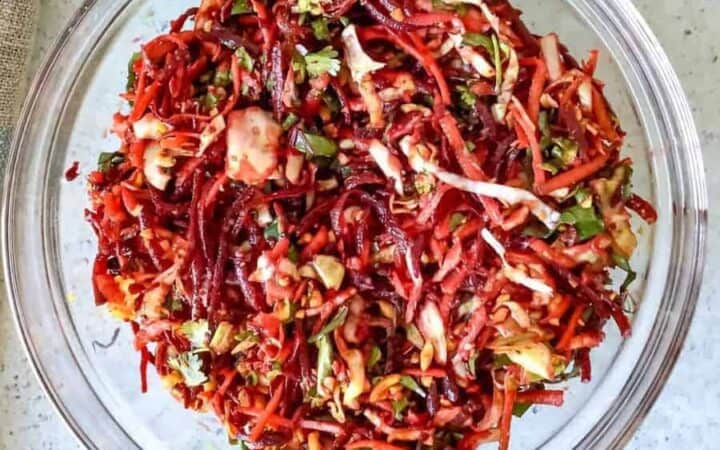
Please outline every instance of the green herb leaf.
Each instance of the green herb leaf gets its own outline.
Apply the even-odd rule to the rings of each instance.
[[[323,9],[320,0],[299,0],[297,4],[298,12],[303,13],[309,13],[315,15],[319,15],[323,14]]]
[[[297,247],[293,244],[292,243],[289,247],[288,252],[288,259],[292,262],[296,264],[298,263],[300,257],[300,253]]]
[[[205,96],[202,97],[202,104],[209,110],[211,110],[217,107],[218,102],[218,98],[216,96],[209,92],[207,92]]]
[[[592,205],[592,195],[589,189],[584,187],[578,186],[575,191],[573,195],[578,205],[582,206],[584,208],[590,208]]]
[[[614,264],[620,269],[627,273],[626,277],[620,288],[620,291],[623,292],[627,290],[630,285],[637,277],[637,272],[633,271],[630,265],[628,259],[614,252],[613,251],[612,257]]]
[[[118,152],[101,152],[98,158],[97,166],[97,170],[103,172],[107,172],[111,167],[122,163],[125,159],[124,155]]]
[[[326,47],[316,52],[308,53],[304,56],[305,64],[307,71],[311,76],[316,77],[326,73],[330,74],[332,76],[337,76],[341,66],[338,52],[331,46],[326,46]]]
[[[348,310],[347,306],[342,306],[331,320],[315,335],[311,336],[308,340],[309,343],[313,343],[317,341],[322,337],[328,334],[333,331],[345,322],[348,314]]]
[[[470,373],[475,380],[477,378],[476,367],[476,363],[479,356],[479,352],[475,351],[474,350],[471,354],[470,358],[468,360],[468,365]]]
[[[583,241],[592,237],[598,234],[604,230],[604,224],[600,218],[596,214],[594,207],[586,208],[577,205],[564,210],[560,217],[560,222],[567,224],[574,225],[578,233],[579,239]]]
[[[406,326],[406,337],[408,340],[410,342],[419,349],[422,349],[424,345],[424,340],[418,329],[415,325],[411,323]]]
[[[324,335],[318,338],[316,345],[318,349],[317,364],[317,391],[322,392],[324,391],[322,383],[325,378],[330,375],[332,370],[333,350],[332,344],[328,336]]]
[[[236,49],[235,54],[238,59],[239,65],[247,71],[252,71],[254,64],[254,59],[247,51],[244,47],[240,47]]]
[[[502,368],[508,365],[512,364],[512,362],[509,357],[505,354],[495,354],[494,356],[493,363],[493,367],[497,369]]]
[[[132,54],[132,55],[128,63],[128,72],[127,76],[126,89],[129,91],[133,89],[135,85],[136,81],[136,76],[134,70],[134,65],[142,56],[141,52],[136,52]]]
[[[484,48],[489,52],[487,53],[493,54],[493,43],[491,38],[483,34],[477,33],[465,33],[463,36],[463,43],[467,45],[474,46],[479,46]]]
[[[545,239],[552,235],[553,231],[548,229],[544,224],[537,222],[532,222],[523,229],[522,234],[524,236],[528,236],[541,238]]]
[[[325,17],[321,17],[311,22],[311,26],[313,31],[314,36],[319,40],[327,40],[330,36],[327,19]]]
[[[423,390],[413,377],[407,375],[403,375],[400,379],[400,384],[406,388],[414,392],[420,396],[424,398],[426,395],[425,391]]]
[[[296,124],[298,123],[299,119],[299,118],[296,114],[291,112],[287,115],[282,124],[283,131],[287,131],[291,128]]]
[[[550,151],[550,154],[553,158],[561,163],[561,167],[564,167],[571,163],[576,159],[578,151],[578,144],[570,139],[564,138],[556,138],[551,140],[555,144]]]
[[[183,304],[181,300],[176,297],[172,296],[169,296],[166,301],[165,306],[165,307],[168,311],[173,312],[181,311],[183,308]]]
[[[402,420],[402,416],[404,411],[406,410],[409,405],[408,400],[404,397],[402,397],[398,400],[392,400],[391,403],[395,419],[398,420]]]
[[[168,358],[168,366],[177,371],[180,372],[184,379],[184,383],[189,387],[199,386],[208,380],[207,376],[202,370],[202,362],[198,355],[192,352],[186,352],[172,357]]]
[[[208,321],[204,319],[192,321],[192,320],[184,322],[180,327],[179,330],[188,340],[191,344],[193,348],[205,348],[209,337],[209,328]]]
[[[542,150],[547,154],[547,150],[553,143],[552,135],[550,125],[550,113],[545,110],[541,110],[538,117],[539,127],[541,134],[541,138],[539,144]]]
[[[255,386],[257,385],[259,381],[259,377],[256,371],[249,371],[245,376],[245,380],[247,384],[251,386]]]
[[[382,353],[380,349],[377,345],[374,345],[371,349],[368,357],[367,366],[368,369],[372,369],[380,360],[382,356]]]
[[[457,85],[455,88],[459,94],[460,101],[460,105],[464,108],[470,110],[474,110],[477,102],[477,96],[470,90],[468,86],[462,85]]]
[[[215,72],[213,80],[213,85],[223,87],[232,83],[232,80],[230,72],[226,70],[222,71],[218,70],[220,71]]]
[[[300,84],[304,83],[307,75],[305,59],[297,50],[293,54],[291,62],[293,68],[294,76],[294,81],[296,84]]]
[[[529,410],[532,405],[533,404],[527,403],[515,403],[513,406],[512,414],[517,417],[521,417]]]
[[[467,218],[464,214],[456,212],[451,214],[449,222],[449,228],[451,232],[455,231],[466,222]]]
[[[247,14],[252,12],[252,9],[249,4],[247,0],[235,0],[231,11],[231,15]]]
[[[266,226],[263,232],[263,235],[266,240],[278,240],[281,234],[279,228],[279,223],[277,219],[274,219],[271,223]]]
[[[295,148],[311,157],[317,157],[334,158],[338,151],[338,146],[334,141],[321,135],[304,132],[296,133],[296,138],[294,144]]]

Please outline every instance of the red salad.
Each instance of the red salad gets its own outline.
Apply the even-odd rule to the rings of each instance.
[[[562,406],[565,379],[591,379],[590,351],[602,343],[608,320],[628,337],[628,286],[636,276],[629,263],[637,242],[629,221],[633,211],[651,224],[657,217],[651,205],[632,191],[632,161],[621,156],[624,135],[595,75],[597,51],[578,64],[554,34],[535,36],[522,24],[520,12],[502,0],[206,0],[171,23],[167,32],[145,43],[128,63],[127,112],[115,114],[113,130],[122,143],[117,152],[100,154],[98,168],[88,175],[91,206],[85,213],[99,240],[92,277],[97,302],[131,325],[140,357],[141,389],[147,390],[147,371],[151,366],[183,407],[214,413],[240,448],[317,449],[470,449],[489,441],[508,449],[513,421],[532,405]],[[628,274],[621,286],[614,288],[609,275],[615,267]]]

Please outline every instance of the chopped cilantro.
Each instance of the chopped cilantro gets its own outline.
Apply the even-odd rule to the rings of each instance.
[[[216,96],[209,92],[207,92],[205,96],[202,97],[202,103],[207,109],[211,110],[217,107],[218,102],[218,98]]]
[[[247,71],[252,71],[254,64],[254,60],[244,47],[238,47],[235,52],[235,54],[238,59],[240,66]]]
[[[409,405],[408,400],[404,397],[402,397],[398,400],[392,400],[391,404],[392,406],[394,416],[396,420],[402,420],[402,416],[404,411],[406,410]]]
[[[234,0],[233,7],[231,11],[231,15],[237,15],[251,13],[252,9],[249,4],[247,0]]]
[[[532,405],[533,404],[527,403],[515,403],[513,407],[512,414],[517,417],[522,417],[529,409]]]
[[[637,277],[637,272],[633,271],[630,265],[628,260],[623,256],[613,252],[612,257],[614,264],[620,269],[626,272],[627,274],[625,279],[621,286],[620,291],[623,292],[627,290],[630,285]]]
[[[97,170],[103,172],[107,172],[111,167],[122,163],[125,159],[124,155],[118,152],[101,152],[98,158],[97,166]]]
[[[314,36],[319,40],[327,40],[330,36],[327,19],[324,17],[319,17],[319,18],[311,22],[311,28],[312,26]]]
[[[226,71],[222,71],[218,70],[220,71],[215,72],[213,80],[213,85],[223,87],[229,85],[232,81],[231,75],[229,71],[225,70]]]
[[[286,131],[293,127],[299,121],[299,117],[295,114],[291,112],[287,115],[282,124],[282,127],[284,131]]]
[[[192,352],[186,352],[172,357],[168,358],[168,366],[177,371],[180,372],[184,379],[185,384],[189,387],[199,386],[208,380],[207,376],[202,370],[202,362],[198,355]]]
[[[304,56],[305,63],[307,71],[310,75],[316,77],[321,75],[327,73],[333,76],[337,76],[341,66],[338,58],[339,54],[332,46],[326,46],[326,47],[316,52],[308,53]]]
[[[463,85],[459,85],[454,89],[459,93],[460,103],[463,108],[471,110],[474,110],[477,102],[477,97],[467,86]]]
[[[263,235],[266,240],[278,240],[281,234],[279,228],[279,223],[277,219],[275,219],[263,230]]]
[[[580,205],[576,205],[563,211],[560,217],[560,222],[567,224],[574,225],[578,233],[579,239],[583,241],[592,237],[598,234],[604,230],[604,224],[600,218],[596,214],[594,207],[584,208]]]
[[[205,348],[206,346],[209,335],[209,326],[207,320],[202,319],[200,320],[192,320],[184,322],[180,327],[180,331],[188,340],[191,344],[193,348]]]

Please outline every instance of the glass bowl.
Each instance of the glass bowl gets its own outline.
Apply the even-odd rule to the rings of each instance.
[[[183,410],[151,374],[149,393],[141,395],[137,365],[140,357],[132,349],[130,328],[114,320],[103,309],[94,307],[90,278],[95,239],[82,214],[86,201],[84,177],[68,183],[62,174],[77,159],[83,175],[93,169],[100,151],[114,151],[119,144],[108,132],[113,112],[126,106],[117,94],[124,89],[128,58],[141,42],[165,30],[169,21],[198,0],[90,0],[80,9],[62,35],[37,76],[17,128],[7,169],[2,216],[2,238],[5,279],[18,328],[36,373],[59,413],[86,447],[101,449],[202,449],[227,447],[225,433],[213,418]],[[607,341],[592,353],[594,377],[591,383],[570,382],[564,408],[537,407],[513,424],[512,448],[616,448],[626,443],[650,408],[666,380],[680,350],[693,313],[703,268],[707,202],[698,138],[684,94],[666,56],[629,0],[516,0],[530,28],[539,34],[555,30],[578,58],[594,47],[603,50],[598,77],[606,82],[608,96],[628,134],[626,153],[635,160],[635,189],[655,204],[660,218],[653,228],[636,221],[641,245],[631,264],[641,274],[632,294],[639,304],[631,338],[622,342],[614,325],[607,326]]]

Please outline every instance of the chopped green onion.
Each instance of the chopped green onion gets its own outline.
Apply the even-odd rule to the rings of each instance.
[[[626,277],[620,288],[620,292],[625,292],[633,281],[637,278],[637,272],[633,271],[630,265],[628,259],[614,252],[613,251],[612,257],[614,264],[620,269],[627,273]]]
[[[332,344],[327,335],[322,335],[317,340],[316,345],[318,349],[317,364],[317,390],[319,393],[324,392],[323,383],[324,379],[332,373],[333,348]]]
[[[492,38],[493,50],[493,57],[495,66],[496,74],[496,92],[500,92],[502,85],[502,58],[500,44],[497,36],[493,34],[491,40]]]
[[[380,360],[382,356],[382,353],[380,349],[377,345],[375,345],[371,348],[367,363],[367,368],[370,369],[374,367]]]
[[[404,375],[400,379],[400,384],[406,388],[414,392],[420,396],[424,398],[427,394],[425,392],[415,380],[412,376]]]
[[[316,334],[310,337],[308,340],[309,343],[314,343],[320,339],[333,331],[345,322],[348,314],[348,306],[342,306],[331,320]]]
[[[491,38],[483,34],[477,33],[469,33],[471,32],[463,34],[463,43],[466,45],[475,46],[479,46],[484,48],[489,52],[487,53],[493,54],[493,43]]]

